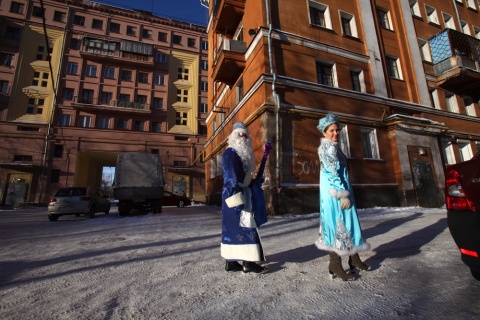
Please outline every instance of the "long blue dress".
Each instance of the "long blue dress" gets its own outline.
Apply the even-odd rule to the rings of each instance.
[[[338,143],[322,138],[318,151],[320,162],[320,220],[319,237],[314,244],[321,250],[332,251],[336,252],[339,256],[349,255],[368,250],[371,246],[363,239],[362,230],[358,218],[354,199],[349,177],[346,159],[342,152],[339,150]],[[340,204],[340,198],[348,195],[351,205],[349,209],[341,209]]]
[[[240,216],[241,210],[245,209],[245,205],[229,208],[224,200],[239,192],[243,192],[245,197],[251,194],[248,185],[250,182],[251,178],[246,176],[241,159],[233,148],[227,148],[224,153],[222,159],[224,183],[222,193],[222,226],[221,255],[225,260],[248,261],[256,262],[259,261],[265,261],[263,251],[257,229],[240,227]]]

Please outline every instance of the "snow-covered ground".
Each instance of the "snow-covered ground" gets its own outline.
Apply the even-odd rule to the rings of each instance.
[[[121,217],[114,211],[109,216],[100,215],[93,219],[62,217],[56,222],[48,222],[45,207],[30,210],[0,211],[0,319],[311,319],[480,319],[480,286],[463,263],[448,230],[445,209],[403,208],[382,208],[362,209],[359,213],[365,236],[372,246],[372,251],[360,255],[372,267],[371,271],[358,273],[354,282],[344,282],[339,279],[330,280],[327,271],[328,255],[313,246],[318,230],[318,214],[275,216],[260,230],[271,273],[260,275],[224,272],[224,263],[219,254],[221,215],[219,207],[197,205],[186,208],[164,208],[164,213]]]

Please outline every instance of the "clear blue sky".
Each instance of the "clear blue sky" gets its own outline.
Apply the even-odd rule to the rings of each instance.
[[[208,9],[201,5],[199,0],[105,0],[107,1],[99,0],[93,0],[93,1],[130,9],[138,9],[151,12],[155,15],[191,23],[200,24],[198,25],[206,26],[208,18]]]

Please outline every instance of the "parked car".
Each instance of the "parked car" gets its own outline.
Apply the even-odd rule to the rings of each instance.
[[[99,190],[86,187],[66,187],[60,189],[50,198],[48,206],[48,217],[50,221],[56,221],[60,216],[67,215],[78,215],[83,214],[88,217],[93,218],[97,212],[103,212],[108,215],[110,211],[110,202],[108,196],[104,196]]]
[[[191,201],[188,197],[179,195],[166,191],[164,191],[163,194],[162,206],[176,206],[181,208],[186,206],[191,205]]]
[[[480,151],[471,160],[452,165],[446,168],[445,181],[445,189],[448,226],[452,236],[461,253],[461,260],[469,267],[474,278],[480,281]]]

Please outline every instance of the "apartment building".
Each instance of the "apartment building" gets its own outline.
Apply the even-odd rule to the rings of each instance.
[[[441,207],[444,203],[444,169],[447,165],[470,159],[480,148],[480,66],[480,14],[478,0],[371,0],[344,1],[316,0],[210,0],[209,5],[209,113],[207,119],[208,138],[205,147],[207,198],[217,204],[221,198],[222,171],[221,155],[226,146],[226,140],[235,121],[244,121],[253,135],[256,156],[260,161],[262,144],[268,140],[274,143],[267,167],[264,188],[269,208],[274,213],[302,213],[318,211],[319,162],[317,152],[321,136],[316,127],[320,118],[333,111],[341,120],[340,148],[347,157],[356,201],[359,207],[384,206],[408,206]]]
[[[208,57],[206,27],[160,17],[151,13],[101,4],[93,1],[70,1],[52,0],[38,1],[4,0],[0,2],[0,121],[0,203],[17,205],[26,202],[44,202],[60,187],[78,185],[101,187],[103,167],[115,168],[118,152],[142,152],[159,154],[163,163],[166,189],[175,193],[185,194],[197,201],[205,201],[204,165],[202,161],[202,152],[206,137]]]

